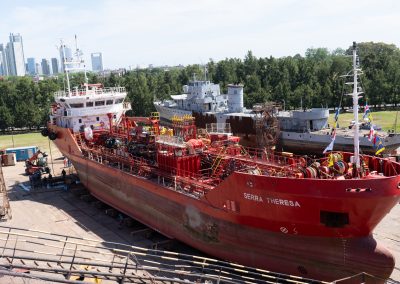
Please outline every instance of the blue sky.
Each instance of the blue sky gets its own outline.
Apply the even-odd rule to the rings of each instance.
[[[252,50],[254,55],[264,57],[272,56],[277,57],[302,54],[310,47],[326,47],[331,50],[338,47],[347,48],[354,41],[369,41],[393,43],[400,47],[400,1],[382,0],[378,1],[340,0],[323,1],[311,0],[173,0],[90,0],[83,1],[18,0],[14,1],[2,1],[0,17],[0,43],[7,43],[9,32],[20,33],[24,41],[25,57],[34,57],[38,60],[57,56],[56,46],[62,37],[66,42],[73,43],[74,34],[78,35],[79,45],[88,58],[92,52],[102,52],[104,64],[108,68],[155,65],[168,65],[206,63],[211,58],[216,61],[228,57],[244,57],[248,50]]]

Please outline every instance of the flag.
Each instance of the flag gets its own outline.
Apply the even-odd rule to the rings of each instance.
[[[324,154],[329,151],[332,151],[333,149],[335,139],[332,139],[329,145],[324,149],[323,154]]]
[[[374,139],[375,132],[372,124],[371,122],[370,130],[368,138],[368,140],[372,142],[373,137]]]
[[[385,148],[382,142],[380,142],[380,144],[378,146],[377,150],[375,154],[378,155],[385,150]]]
[[[335,113],[334,118],[335,121],[333,127],[334,129],[339,127],[338,118],[340,111],[340,107],[338,107]]]
[[[333,129],[332,133],[331,134],[331,138],[334,140],[336,137],[336,129]]]
[[[369,122],[372,122],[372,115],[369,111],[368,118]]]
[[[364,112],[363,119],[368,118],[369,120],[370,116],[369,118],[370,112],[370,110],[368,104],[367,106],[367,102],[364,109]]]
[[[334,143],[336,136],[336,129],[333,129],[331,140],[330,144],[324,149],[323,154],[324,154],[329,151],[332,151],[333,149]]]
[[[384,151],[385,149],[382,139],[377,135],[376,136],[375,134],[373,143],[374,145],[374,149],[376,149],[376,153],[375,154],[377,155]]]
[[[340,111],[340,107],[336,110],[334,118],[336,123],[338,120],[339,113]]]

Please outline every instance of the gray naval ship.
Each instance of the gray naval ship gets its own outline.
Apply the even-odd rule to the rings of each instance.
[[[266,146],[274,146],[278,150],[299,153],[321,155],[332,139],[331,134],[331,129],[328,124],[329,110],[325,108],[314,108],[306,110],[295,110],[287,111],[274,104],[256,105],[251,110],[243,107],[243,85],[232,84],[228,86],[228,94],[221,94],[219,85],[206,80],[197,80],[195,78],[183,87],[183,93],[178,95],[172,95],[170,100],[155,101],[154,106],[160,114],[161,120],[165,123],[171,123],[173,116],[193,115],[196,119],[197,128],[206,128],[207,124],[214,123],[222,125],[228,123],[233,134],[241,137],[242,144],[255,147]],[[352,127],[336,128],[336,135],[333,150],[352,151],[354,146]],[[400,135],[378,130],[374,132],[381,138],[385,148],[384,153],[389,153],[400,147]],[[370,130],[360,128],[359,140],[361,153],[370,154],[375,154],[376,150],[372,141],[368,139]]]

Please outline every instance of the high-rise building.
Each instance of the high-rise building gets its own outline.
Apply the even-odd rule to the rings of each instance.
[[[51,58],[51,64],[52,70],[52,74],[57,74],[59,73],[58,60],[57,58]]]
[[[5,49],[3,44],[0,44],[0,75],[3,76],[7,76],[8,74],[8,67],[7,60],[6,49]]]
[[[7,72],[9,76],[13,76],[14,74],[13,70],[14,66],[12,56],[13,56],[11,51],[11,47],[10,43],[7,43],[6,46],[5,50],[6,58]]]
[[[27,71],[29,75],[35,75],[36,73],[36,65],[35,58],[27,58]]]
[[[102,54],[103,53],[98,52],[97,53],[93,53],[91,54],[92,68],[93,71],[98,72],[103,71]]]
[[[48,75],[46,76],[50,75],[50,67],[49,60],[45,59],[42,59],[41,63],[42,71],[43,75]]]
[[[25,65],[25,61],[23,47],[23,43],[22,38],[20,34],[16,34],[10,33],[9,39],[9,43],[7,45],[7,51],[8,65],[9,75],[19,76],[23,76],[26,74]]]
[[[43,75],[41,64],[37,63],[36,64],[36,69],[35,67],[36,71],[36,74],[41,75]]]
[[[61,72],[64,72],[65,69],[65,65],[64,63],[67,59],[67,61],[71,61],[73,59],[72,55],[72,51],[71,50],[68,46],[64,45],[64,46],[59,48],[60,56],[60,62]],[[68,66],[66,67],[70,67],[72,66]],[[70,65],[69,63],[68,65]]]

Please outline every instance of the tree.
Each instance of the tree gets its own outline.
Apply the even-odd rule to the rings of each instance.
[[[1,105],[0,108],[0,129],[3,130],[13,126],[13,116],[12,116],[10,111],[5,105]]]

